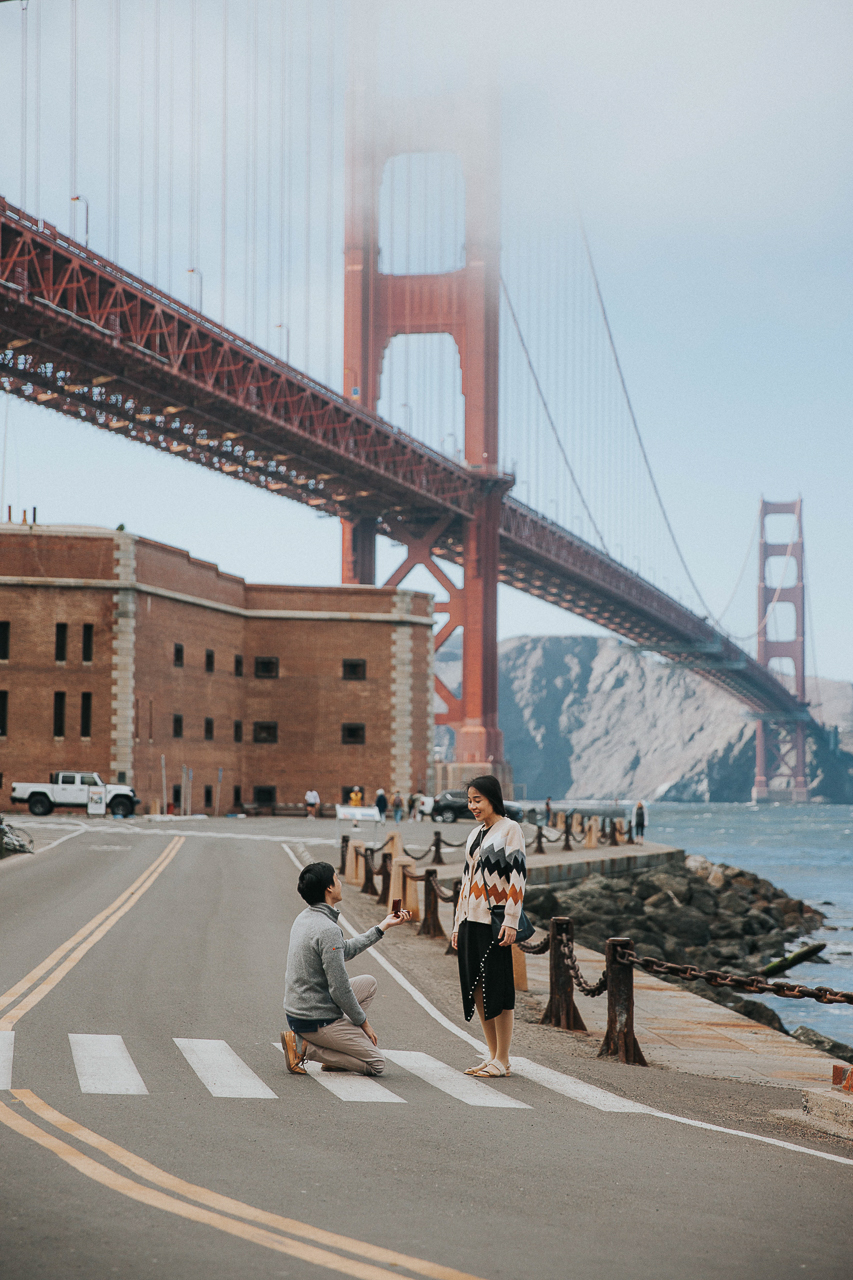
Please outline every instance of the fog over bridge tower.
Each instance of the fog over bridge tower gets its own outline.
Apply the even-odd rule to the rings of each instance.
[[[789,798],[799,803],[808,799],[806,772],[806,725],[809,719],[806,701],[804,555],[801,499],[791,502],[768,502],[762,499],[760,510],[757,661],[770,669],[772,661],[781,659],[793,664],[793,678],[797,700],[802,704],[802,716],[794,721],[762,718],[756,723],[756,761],[753,800]],[[771,616],[777,604],[792,605],[793,612],[793,634],[784,639],[770,639],[767,633]],[[788,544],[767,541],[766,518],[774,515],[794,516],[795,526]],[[781,565],[776,585],[767,582],[768,564],[774,561]],[[785,586],[786,567],[791,562],[796,566],[796,581]]]
[[[436,678],[436,691],[449,710],[435,718],[456,730],[456,761],[447,774],[450,786],[479,770],[496,772],[507,784],[511,781],[498,724],[497,595],[501,498],[511,482],[498,471],[498,394],[500,269],[499,114],[496,94],[470,77],[463,92],[452,95],[379,96],[373,80],[357,64],[350,79],[347,126],[347,184],[345,270],[344,395],[376,413],[384,358],[390,341],[399,334],[450,334],[458,347],[464,399],[464,467],[486,479],[475,515],[456,533],[465,584],[458,589],[434,559],[435,546],[451,529],[452,517],[424,527],[419,537],[402,532],[398,535],[408,548],[406,559],[385,585],[397,586],[416,564],[423,564],[449,595],[448,620],[435,639],[437,649],[460,627],[463,631],[462,691],[458,699]],[[456,156],[464,182],[464,258],[454,269],[401,274],[387,252],[380,262],[380,194],[387,167],[400,157],[445,157]],[[355,522],[343,521],[343,582],[374,583],[377,519],[362,518]],[[411,235],[427,233],[422,214]]]

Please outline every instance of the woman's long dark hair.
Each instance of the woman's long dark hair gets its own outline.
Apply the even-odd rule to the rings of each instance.
[[[473,788],[488,800],[495,812],[500,816],[506,816],[506,813],[500,781],[494,775],[483,775],[470,780],[466,785],[466,795],[468,788]]]

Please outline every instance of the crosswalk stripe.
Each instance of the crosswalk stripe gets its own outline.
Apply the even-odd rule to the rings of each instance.
[[[426,1082],[460,1101],[472,1106],[529,1109],[529,1105],[497,1090],[472,1077],[467,1076],[425,1053],[418,1052],[383,1050],[385,1056]]]
[[[174,1042],[196,1074],[211,1094],[216,1097],[273,1099],[277,1096],[242,1060],[224,1040],[174,1038]]]
[[[147,1089],[120,1035],[84,1034],[69,1033],[71,1051],[81,1091],[93,1094],[148,1094]]]
[[[592,1106],[602,1111],[651,1113],[651,1108],[624,1098],[522,1057],[512,1057],[511,1066],[513,1074],[529,1079],[544,1087],[581,1103]]]
[[[0,1090],[10,1090],[12,1086],[12,1070],[14,1043],[14,1030],[2,1030],[0,1034]]]
[[[405,1103],[405,1100],[371,1077],[347,1073],[322,1073],[321,1064],[307,1061],[304,1064],[308,1073],[335,1096],[346,1102],[372,1102]]]

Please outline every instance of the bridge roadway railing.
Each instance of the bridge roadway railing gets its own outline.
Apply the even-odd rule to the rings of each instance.
[[[609,556],[509,496],[512,476],[482,473],[455,462],[372,415],[249,342],[0,198],[0,387],[12,394],[347,520],[375,517],[378,529],[392,537],[404,530],[419,537],[436,527],[435,554],[461,562],[464,527],[489,489],[501,489],[500,580],[598,623],[724,687],[758,714],[777,720],[810,720],[808,711],[766,670],[708,623]]]

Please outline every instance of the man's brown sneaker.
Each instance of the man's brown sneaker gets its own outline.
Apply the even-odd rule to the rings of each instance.
[[[296,1036],[293,1031],[289,1030],[281,1032],[281,1042],[288,1071],[293,1074],[308,1074],[303,1064],[304,1053],[300,1055],[297,1049]]]

